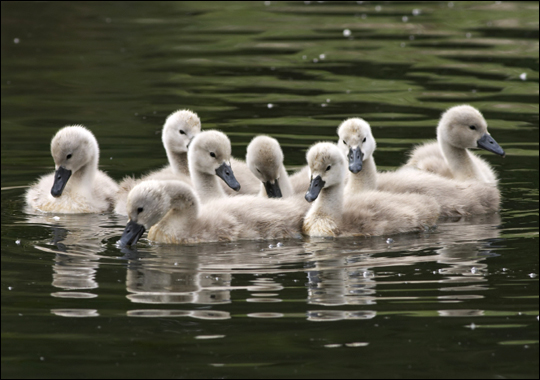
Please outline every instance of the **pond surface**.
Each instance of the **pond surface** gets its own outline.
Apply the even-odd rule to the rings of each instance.
[[[420,378],[539,377],[538,239],[538,2],[406,2],[108,3],[2,2],[1,127],[2,377],[203,377]],[[314,239],[177,246],[154,244],[144,238],[135,250],[120,250],[116,244],[127,220],[111,213],[96,215],[40,214],[25,209],[23,196],[29,183],[54,169],[49,146],[53,134],[64,125],[83,124],[95,133],[101,148],[100,167],[118,181],[126,175],[140,175],[167,162],[160,135],[164,119],[174,110],[187,108],[199,113],[204,129],[220,128],[231,137],[234,156],[243,157],[251,137],[264,132],[280,140],[289,170],[305,165],[305,149],[318,140],[337,140],[335,129],[347,117],[363,117],[371,124],[378,146],[375,156],[379,170],[391,170],[403,164],[412,145],[435,137],[437,120],[444,109],[467,102],[484,112],[492,134],[507,152],[506,159],[480,151],[499,173],[503,202],[500,214],[469,219],[441,221],[435,232],[360,239]]]

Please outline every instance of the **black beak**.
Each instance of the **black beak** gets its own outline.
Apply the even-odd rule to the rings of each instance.
[[[127,224],[121,238],[119,242],[120,246],[135,245],[145,231],[145,227],[131,220]]]
[[[281,198],[282,194],[279,185],[277,178],[272,185],[271,181],[263,182],[267,195],[270,198]]]
[[[363,162],[363,153],[359,147],[357,148],[350,148],[348,155],[349,163],[349,169],[352,173],[356,174],[362,170]]]
[[[494,153],[502,156],[505,157],[505,153],[504,151],[496,141],[487,133],[485,133],[477,142],[478,147]]]
[[[51,195],[54,197],[60,197],[73,171],[63,168],[61,165],[55,172],[54,177],[54,182],[51,191]]]
[[[239,191],[241,187],[235,177],[231,167],[224,162],[221,166],[216,169],[216,175],[217,175],[232,189],[236,191]]]
[[[317,199],[318,196],[325,184],[325,181],[322,180],[320,176],[318,176],[311,180],[309,188],[305,195],[305,199],[309,202],[312,202]]]

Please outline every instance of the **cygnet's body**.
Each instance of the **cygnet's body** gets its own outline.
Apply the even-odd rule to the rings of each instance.
[[[163,180],[174,179],[186,182],[191,183],[187,159],[188,147],[191,141],[201,130],[201,123],[199,117],[194,112],[187,110],[179,110],[168,116],[164,125],[162,132],[162,140],[168,159],[169,164],[163,168],[152,172],[138,179],[129,176],[124,178],[120,184],[115,206],[115,212],[123,215],[127,215],[126,206],[127,197],[131,189],[137,184],[143,181],[150,180]]]
[[[422,230],[434,224],[439,215],[439,206],[433,198],[413,194],[395,194],[371,190],[362,192],[358,194],[349,194],[344,198],[344,182],[346,174],[346,163],[342,153],[336,145],[329,143],[318,143],[309,150],[306,156],[311,173],[311,183],[305,199],[311,202],[315,201],[304,219],[303,232],[310,236],[347,236],[392,234]]]
[[[497,185],[497,176],[487,161],[468,150],[474,148],[481,148],[504,157],[505,152],[491,136],[487,130],[487,123],[481,113],[473,107],[468,105],[461,105],[450,108],[443,114],[437,128],[437,138],[438,142],[428,143],[417,147],[412,151],[411,156],[406,165],[418,169],[434,173],[448,178],[452,178],[461,181],[473,180],[492,185]]]
[[[243,239],[266,239],[299,237],[304,213],[306,208],[302,203],[287,199],[265,199],[249,195],[212,200],[205,204],[200,204],[199,199],[191,187],[179,181],[146,181],[136,186],[129,194],[127,208],[130,219],[120,241],[120,245],[134,245],[147,228],[149,230],[148,238],[153,241],[165,243],[180,244],[219,241],[231,241]]]
[[[294,191],[283,163],[284,158],[283,153],[277,140],[268,136],[256,136],[250,143],[247,148],[246,161],[248,167],[251,171],[260,181],[260,196],[271,198],[277,198],[293,196]]]
[[[99,150],[97,141],[92,133],[83,126],[67,126],[58,131],[51,142],[51,153],[55,163],[56,172],[43,176],[35,184],[31,186],[26,195],[27,204],[35,209],[46,212],[71,213],[98,213],[107,211],[111,209],[119,186],[102,171],[98,170]]]
[[[219,177],[224,181],[226,185],[235,191],[239,191],[241,186],[236,179],[230,163],[231,157],[231,144],[229,139],[224,133],[214,130],[208,130],[202,132],[195,137],[190,145],[188,153],[188,160],[192,183],[194,188],[202,203],[206,203],[213,199],[225,198],[227,196],[220,183]]]
[[[483,214],[495,212],[499,209],[500,195],[497,187],[476,181],[459,181],[434,174],[414,169],[407,166],[395,172],[389,172],[377,173],[373,157],[376,144],[368,123],[361,119],[349,119],[342,123],[338,129],[338,135],[340,139],[338,145],[344,154],[349,160],[349,175],[345,194],[357,194],[363,191],[376,189],[393,193],[414,193],[433,197],[439,204],[441,208],[441,216],[462,216]]]

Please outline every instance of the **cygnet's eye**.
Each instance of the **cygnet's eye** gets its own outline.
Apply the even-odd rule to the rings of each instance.
[[[139,207],[137,210],[137,212],[138,214],[142,212],[143,211],[143,207]]]
[[[215,153],[214,152],[210,152],[210,156],[214,158],[216,157]]]
[[[179,130],[179,133],[185,135],[186,134],[184,130]]]
[[[72,156],[72,154],[68,154],[66,157],[66,159],[70,159]]]
[[[329,165],[326,169],[326,171],[330,170],[331,169],[331,165]]]
[[[472,130],[476,130],[476,126],[472,125],[468,127]]]
[[[347,145],[348,144],[344,141],[346,140],[342,140],[343,144]]]
[[[258,173],[262,173],[261,172],[258,168],[256,169]]]
[[[364,140],[363,138],[362,142],[366,142],[366,139],[368,138],[364,137]]]

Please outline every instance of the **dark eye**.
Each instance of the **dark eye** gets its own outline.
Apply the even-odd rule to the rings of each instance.
[[[473,125],[472,125],[468,127],[472,130],[476,130],[476,127]]]
[[[366,142],[366,137],[364,137],[364,140],[363,138],[362,142]]]
[[[137,213],[141,213],[143,210],[142,206],[141,208],[140,206],[137,210]]]
[[[72,154],[69,154],[65,157],[68,159],[70,159],[72,156]]]
[[[186,135],[184,134],[186,134],[183,130],[179,130],[180,134]]]
[[[343,144],[347,145],[347,143],[343,140],[342,139]]]
[[[210,152],[210,156],[214,158],[216,157],[215,153],[214,152]]]
[[[259,169],[257,167],[257,172],[261,173]]]
[[[330,170],[331,169],[331,165],[329,165],[326,169],[326,171]]]

